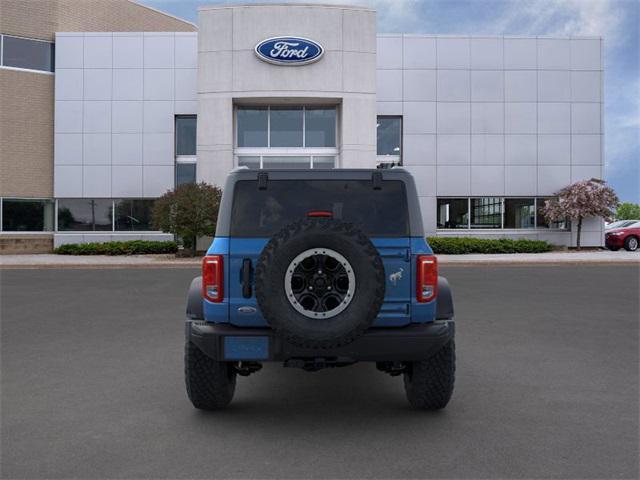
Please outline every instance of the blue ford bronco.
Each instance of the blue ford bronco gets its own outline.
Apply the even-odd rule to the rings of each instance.
[[[424,236],[418,197],[412,175],[398,167],[389,169],[277,170],[236,169],[228,176],[221,201],[215,237],[202,262],[202,276],[193,280],[188,294],[185,353],[186,391],[195,408],[211,410],[227,406],[233,398],[237,375],[246,376],[260,370],[264,361],[282,362],[285,367],[298,367],[309,371],[350,365],[359,361],[375,362],[378,369],[392,375],[403,375],[406,395],[412,407],[437,410],[446,406],[454,388],[455,354],[452,293],[445,278],[438,276],[437,261]]]

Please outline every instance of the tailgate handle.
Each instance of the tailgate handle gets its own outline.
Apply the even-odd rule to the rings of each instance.
[[[241,275],[242,279],[242,296],[245,298],[250,298],[252,295],[252,291],[250,279],[251,277],[252,264],[251,259],[244,259],[242,269]]]
[[[410,253],[408,249],[404,249],[406,250],[384,251],[380,252],[380,256],[384,258],[401,258],[405,260],[405,261],[409,261],[410,259]]]

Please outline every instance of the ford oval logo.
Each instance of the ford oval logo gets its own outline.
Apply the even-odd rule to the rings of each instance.
[[[256,313],[257,309],[253,307],[249,306],[242,306],[237,309],[238,313],[245,314],[251,314]]]
[[[263,40],[255,46],[255,54],[262,60],[269,63],[280,65],[304,65],[315,62],[321,58],[324,52],[323,47],[318,43],[312,40],[300,37],[274,37]]]

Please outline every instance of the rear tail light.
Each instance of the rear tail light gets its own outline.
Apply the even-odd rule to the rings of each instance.
[[[418,302],[424,303],[433,300],[437,294],[437,285],[438,277],[437,260],[435,256],[431,255],[419,255],[417,258],[417,286],[416,297]]]
[[[318,218],[331,218],[333,217],[333,213],[329,211],[310,211],[307,213],[307,217]]]
[[[203,258],[202,267],[202,297],[212,302],[219,303],[223,301],[224,295],[224,284],[223,255],[208,255]]]

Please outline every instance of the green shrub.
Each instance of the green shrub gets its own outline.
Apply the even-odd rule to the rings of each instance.
[[[553,247],[550,243],[540,240],[519,239],[515,240],[506,238],[494,239],[487,239],[467,237],[428,237],[427,240],[435,254],[484,254],[539,253],[551,251]]]
[[[175,253],[177,250],[177,243],[172,241],[131,240],[133,241],[115,241],[100,243],[66,244],[55,248],[53,253],[67,255],[123,255],[146,254],[162,254]]]
[[[190,251],[191,255],[195,256],[197,244],[197,238],[203,236],[213,236],[216,229],[218,213],[222,194],[222,189],[203,183],[191,183],[180,185],[173,191],[169,191],[155,201],[152,217],[152,223],[156,230],[176,234],[181,238],[186,251]]]

